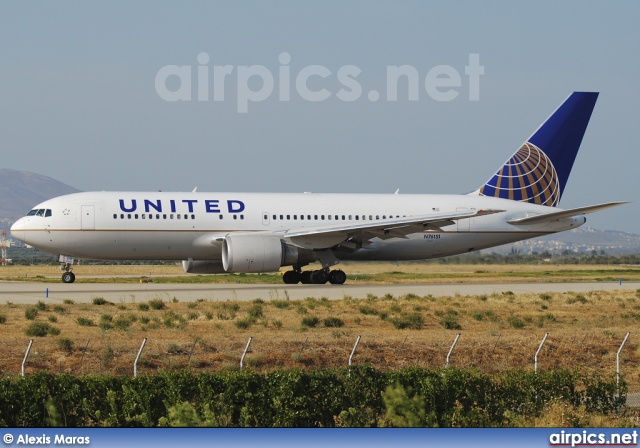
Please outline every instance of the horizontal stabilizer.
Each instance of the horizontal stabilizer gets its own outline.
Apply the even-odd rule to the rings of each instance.
[[[510,224],[529,224],[545,222],[587,214],[629,203],[624,201],[620,201],[618,202],[613,202],[577,208],[566,210],[562,210],[540,215],[531,216],[510,220],[507,222]]]

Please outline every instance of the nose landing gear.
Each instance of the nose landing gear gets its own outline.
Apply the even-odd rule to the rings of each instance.
[[[59,255],[59,261],[60,265],[59,269],[65,271],[62,276],[62,283],[73,283],[75,280],[75,275],[72,271],[72,265],[75,258],[63,255]]]

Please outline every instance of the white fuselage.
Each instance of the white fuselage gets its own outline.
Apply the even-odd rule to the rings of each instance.
[[[26,216],[17,221],[11,229],[12,236],[41,250],[79,258],[133,260],[220,260],[223,237],[236,232],[257,232],[280,234],[290,230],[375,221],[383,222],[389,219],[469,210],[496,209],[504,212],[458,220],[436,229],[418,231],[404,238],[374,239],[352,251],[335,251],[337,258],[344,260],[416,260],[447,256],[495,246],[578,227],[586,221],[583,215],[534,225],[508,224],[509,220],[548,213],[556,208],[496,198],[471,195],[327,194],[212,193],[126,192],[88,192],[62,196],[39,204],[33,210],[50,210],[49,216]]]

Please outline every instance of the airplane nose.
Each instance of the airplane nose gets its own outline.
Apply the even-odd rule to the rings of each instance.
[[[21,218],[13,224],[10,229],[11,235],[12,237],[21,241],[24,242],[25,230],[25,218]]]

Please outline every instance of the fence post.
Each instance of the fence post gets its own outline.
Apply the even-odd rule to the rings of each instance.
[[[305,340],[301,346],[300,351],[298,355],[298,360],[302,359],[301,358],[301,354],[308,340],[308,335],[305,339]]]
[[[544,337],[537,351],[536,352],[534,359],[534,368],[535,374],[537,374],[538,366],[538,356],[549,334],[550,333],[546,332]]]
[[[145,336],[142,343],[138,353],[135,359],[134,364],[134,378],[137,377],[137,364],[142,352],[147,340],[147,339]]]
[[[83,360],[87,349],[90,342],[90,339],[89,339],[83,350],[80,362],[80,369],[82,373],[84,371],[83,366]]]
[[[617,350],[616,361],[616,369],[617,387],[618,397],[620,397],[620,388],[619,384],[620,380],[620,354],[630,335],[630,332],[627,332],[627,333],[618,351]]]
[[[243,364],[244,360],[249,348],[250,344],[252,340],[252,336],[250,336],[242,356],[240,362],[240,368],[242,371],[243,367]]]
[[[450,356],[455,347],[460,336],[460,333],[457,333],[454,341],[447,355],[446,362],[446,366],[444,367],[448,368],[450,364]]]
[[[33,339],[30,339],[29,344],[25,353],[25,355],[23,360],[21,369],[21,373],[24,378],[25,374],[25,365],[33,343]]]
[[[355,343],[348,361],[348,365],[351,366],[352,364],[352,358],[356,350],[358,345],[361,338],[361,337],[359,334]]]

